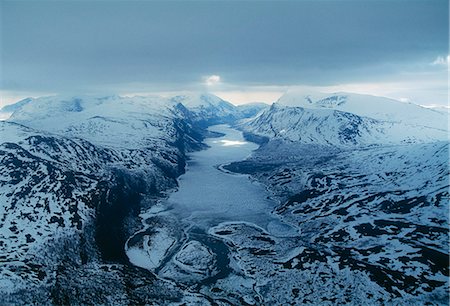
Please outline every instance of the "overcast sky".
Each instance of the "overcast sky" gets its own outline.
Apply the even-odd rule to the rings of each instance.
[[[22,96],[55,93],[116,93],[123,94],[196,90],[208,90],[239,103],[250,100],[265,100],[269,103],[291,86],[317,87],[324,90],[347,90],[385,95],[424,104],[447,104],[448,47],[449,41],[448,25],[449,9],[447,0],[401,1],[263,1],[183,1],[9,1],[1,0],[0,88],[3,104]]]

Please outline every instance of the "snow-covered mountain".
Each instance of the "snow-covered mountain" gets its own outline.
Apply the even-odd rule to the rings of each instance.
[[[250,103],[242,104],[237,106],[238,109],[240,113],[243,118],[250,118],[256,115],[263,110],[269,107],[269,105],[265,103],[259,102],[252,102]]]
[[[167,134],[174,135],[174,130],[170,130],[170,126],[174,113],[174,104],[166,99],[157,96],[147,97],[131,97],[107,96],[103,97],[81,96],[70,97],[53,96],[36,99],[18,108],[10,117],[9,121],[25,125],[39,130],[43,130],[71,137],[79,137],[102,145],[132,148],[141,148],[152,144],[152,142],[167,138]]]
[[[122,283],[131,279],[129,266],[110,267],[108,261],[125,265],[128,261],[123,248],[128,231],[134,231],[142,205],[152,205],[169,189],[176,187],[178,176],[184,172],[186,152],[203,147],[204,127],[210,123],[231,122],[243,117],[235,106],[208,93],[166,98],[157,96],[133,97],[109,96],[55,96],[26,99],[4,108],[13,115],[7,120],[0,122],[0,231],[1,259],[3,263],[0,267],[0,303],[26,303],[31,296],[36,303],[69,303],[108,303],[104,298],[111,297],[110,288],[116,288],[117,296],[111,301],[118,302],[126,296],[126,300],[139,304],[148,301],[138,289],[129,291]],[[141,275],[142,283],[162,282],[161,287],[170,288],[169,284]],[[85,297],[79,297],[70,290],[74,286],[87,293]],[[151,300],[164,299],[166,289],[156,294]],[[175,286],[178,296],[190,296]],[[92,300],[89,292],[93,292],[100,298]],[[23,294],[23,290],[29,290],[29,296]],[[150,286],[145,292],[156,290]]]
[[[408,126],[424,126],[444,130],[448,130],[448,115],[442,112],[428,108],[423,107],[413,103],[407,103],[384,97],[342,92],[330,94],[326,93],[315,93],[309,94],[301,91],[291,90],[282,96],[277,102],[282,105],[286,106],[301,107],[311,109],[332,109],[378,120],[405,124]]]
[[[12,117],[0,123],[0,304],[82,304],[209,303],[212,296],[232,297],[232,301],[258,301],[262,304],[343,303],[444,304],[448,295],[448,236],[449,170],[446,116],[439,112],[387,99],[342,93],[334,95],[306,96],[290,92],[269,108],[262,105],[235,106],[211,94],[193,94],[168,98],[157,97],[83,96],[68,97],[56,96],[24,100],[10,107]],[[137,214],[149,207],[157,211],[160,207],[156,203],[177,184],[177,178],[185,169],[186,152],[203,147],[204,127],[216,123],[232,123],[256,113],[255,117],[238,121],[249,138],[266,140],[248,160],[221,166],[226,170],[250,174],[269,189],[278,203],[273,212],[285,224],[300,234],[287,237],[271,235],[263,229],[247,223],[225,223],[210,229],[208,239],[220,239],[229,254],[223,258],[240,273],[229,276],[228,282],[217,279],[217,286],[210,284],[211,292],[170,282],[130,265],[124,251],[125,240],[143,229]],[[207,275],[215,275],[216,270],[207,270],[219,259],[200,243],[192,242],[177,251],[176,262],[187,267],[194,263]],[[167,214],[161,226],[183,232],[178,221]],[[146,234],[158,225],[147,223]],[[151,247],[150,239],[141,241]],[[240,296],[243,291],[252,296]]]
[[[330,300],[337,303],[376,304],[425,304],[429,302],[445,305],[448,301],[448,287],[449,187],[449,142],[382,146],[341,150],[334,147],[308,144],[287,143],[278,138],[263,146],[248,160],[225,166],[228,170],[251,174],[253,178],[266,186],[280,202],[274,211],[284,222],[298,229],[299,237],[292,246],[279,246],[284,241],[278,237],[267,236],[265,241],[274,241],[258,247],[253,246],[252,252],[260,254],[256,263],[248,250],[250,242],[243,231],[225,227],[220,229],[232,242],[242,263],[262,284],[272,284],[263,287],[273,295],[265,302],[286,304],[296,299],[302,303],[325,303]]]
[[[113,287],[118,287],[118,294],[127,295],[120,283],[130,276],[121,267],[118,271],[108,267],[108,272],[103,271],[105,260],[122,263],[127,262],[123,247],[128,229],[133,227],[143,201],[151,203],[167,190],[176,186],[176,178],[184,171],[186,151],[202,147],[201,141],[203,136],[193,113],[176,103],[160,97],[131,97],[107,96],[103,97],[83,96],[69,97],[53,96],[22,101],[10,107],[14,111],[10,119],[0,122],[0,230],[1,257],[0,278],[1,303],[27,303],[31,296],[36,303],[65,303],[73,297],[78,304],[84,300],[73,295],[69,290],[72,285],[83,287],[82,291],[91,291],[100,296],[111,296],[102,282],[93,285],[89,278],[104,273],[102,279]],[[60,285],[57,298],[52,296],[52,289]],[[106,304],[106,300],[99,299],[90,302]],[[24,289],[30,291],[28,296],[23,294]],[[82,278],[84,283],[75,285]],[[136,303],[144,302],[137,297]]]
[[[436,141],[449,139],[446,128],[448,116],[440,112],[431,110],[415,105],[398,102],[389,99],[367,96],[344,94],[333,95],[315,100],[310,96],[298,96],[288,93],[267,109],[260,113],[257,117],[248,120],[242,124],[243,130],[250,133],[271,138],[280,138],[305,144],[318,144],[338,146],[364,146],[378,144],[412,143]],[[367,97],[367,109],[365,102]]]
[[[248,174],[266,186],[280,202],[274,211],[283,221],[298,229],[302,236],[288,256],[281,259],[273,254],[284,253],[277,248],[279,237],[269,237],[276,242],[255,251],[271,254],[261,258],[257,265],[245,251],[244,236],[233,228],[222,228],[239,252],[239,257],[259,279],[272,284],[267,290],[278,288],[268,302],[285,303],[299,298],[302,303],[363,303],[424,304],[428,302],[443,304],[448,303],[448,287],[449,187],[449,146],[446,114],[417,106],[382,98],[342,93],[330,95],[307,95],[291,92],[258,115],[243,122],[241,127],[250,139],[264,139],[263,145],[247,160],[224,166],[227,170]],[[276,279],[290,279],[289,284],[276,283]],[[274,276],[267,276],[264,271],[277,271]],[[343,292],[351,288],[351,295]],[[351,287],[358,282],[358,288]]]
[[[17,110],[21,108],[27,104],[33,101],[33,98],[26,98],[24,99],[19,101],[13,104],[10,104],[5,106],[0,109],[0,112],[7,113],[12,113]]]
[[[5,120],[9,118],[13,112],[19,109],[34,100],[32,99],[34,98],[27,98],[16,102],[17,103],[7,105],[1,108],[0,109],[0,120]]]
[[[230,123],[241,117],[237,108],[237,107],[230,103],[212,94],[200,93],[202,94],[192,94],[180,95],[170,98],[171,102],[176,103],[180,103],[188,109],[193,115],[193,120],[198,122],[204,126],[222,123]]]
[[[450,113],[450,106],[440,105],[422,105],[422,107],[432,109],[430,110],[438,111],[442,113]]]
[[[71,139],[31,129],[9,122],[1,122],[0,134],[4,137],[0,146],[0,196],[1,210],[0,243],[2,247],[2,265],[0,270],[2,299],[3,303],[25,304],[31,299],[40,304],[52,301],[51,288],[57,285],[61,277],[66,281],[74,280],[84,273],[94,275],[101,271],[98,264],[104,260],[122,260],[121,245],[125,238],[123,220],[138,212],[140,194],[162,191],[175,185],[175,178],[179,170],[177,160],[178,152],[168,146],[168,151],[146,150],[113,150],[100,147],[80,139]],[[84,283],[87,290],[92,282],[89,278],[76,280]],[[77,269],[65,277],[65,269]],[[57,305],[63,301],[53,300]],[[69,288],[63,288],[60,294]],[[171,162],[167,157],[174,158]],[[97,288],[97,294],[102,291]]]

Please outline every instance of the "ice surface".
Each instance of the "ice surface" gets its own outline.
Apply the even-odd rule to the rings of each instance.
[[[227,173],[218,169],[220,165],[244,159],[258,146],[243,139],[242,133],[223,125],[217,125],[209,130],[226,134],[224,137],[207,139],[207,143],[211,148],[191,154],[187,172],[179,180],[179,189],[168,197],[167,203],[172,206],[175,212],[183,217],[188,218],[198,225],[209,226],[217,225],[220,221],[250,221],[265,227],[272,218],[270,212],[275,204],[272,200],[266,198],[268,194],[262,185],[252,182],[247,176]]]

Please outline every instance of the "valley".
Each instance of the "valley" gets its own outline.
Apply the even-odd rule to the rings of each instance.
[[[213,126],[208,130],[223,136],[205,139],[208,149],[188,154],[187,173],[179,177],[179,187],[165,199],[141,214],[145,228],[132,235],[126,245],[127,255],[133,264],[157,273],[160,277],[189,285],[193,285],[212,298],[231,299],[227,294],[212,293],[222,289],[218,281],[225,282],[241,273],[240,269],[230,265],[230,250],[226,239],[219,235],[213,234],[213,228],[235,224],[248,226],[260,229],[275,237],[296,237],[299,233],[292,227],[283,223],[271,212],[278,204],[270,198],[263,185],[251,180],[248,176],[223,171],[222,166],[248,157],[258,146],[245,140],[240,132],[223,125]],[[246,300],[253,300],[251,288],[248,288],[249,294]],[[234,304],[240,302],[233,296],[229,303]],[[248,278],[247,283],[254,283],[253,278]],[[176,228],[167,224],[177,224]]]
[[[286,94],[270,107],[259,104],[237,107],[211,94],[181,95],[169,98],[104,96],[48,97],[19,101],[9,119],[0,123],[1,142],[0,147],[0,243],[2,247],[0,271],[1,302],[7,304],[134,304],[270,305],[277,304],[445,304],[448,299],[448,263],[449,143],[443,113],[383,98],[341,93],[326,95],[305,95],[295,92]]]

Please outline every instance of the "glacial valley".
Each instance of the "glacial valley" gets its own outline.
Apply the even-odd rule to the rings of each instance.
[[[0,122],[0,304],[229,305],[380,304],[446,304],[448,300],[449,255],[449,165],[448,114],[384,98],[344,93],[312,95],[290,91],[271,106],[257,104],[237,107],[211,94],[182,95],[169,98],[104,96],[46,97],[20,101],[9,119]]]

